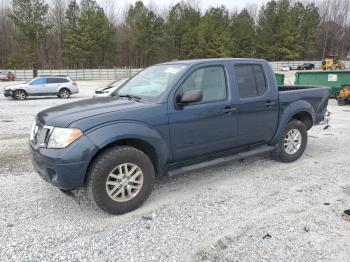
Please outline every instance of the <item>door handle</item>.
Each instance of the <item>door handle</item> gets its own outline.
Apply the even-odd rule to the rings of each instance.
[[[202,119],[203,118],[212,117],[224,114],[229,114],[237,110],[235,107],[232,107],[228,106],[223,109],[216,110],[204,112],[200,114],[200,118]]]
[[[225,107],[221,112],[225,113],[229,113],[237,111],[236,110],[236,108],[234,107]]]
[[[272,101],[266,101],[265,104],[267,107],[270,107],[276,104],[276,102]]]

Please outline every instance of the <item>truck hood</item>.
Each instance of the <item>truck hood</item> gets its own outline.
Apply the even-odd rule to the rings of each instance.
[[[112,112],[125,110],[138,108],[147,106],[142,102],[138,102],[124,98],[106,97],[100,97],[98,98],[88,99],[66,104],[61,105],[47,109],[38,113],[36,121],[42,125],[45,125],[59,127],[68,127],[71,123],[81,119]]]

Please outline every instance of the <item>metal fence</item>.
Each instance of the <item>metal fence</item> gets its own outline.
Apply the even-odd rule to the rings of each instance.
[[[104,80],[121,79],[128,78],[132,76],[142,69],[128,68],[115,68],[113,69],[58,69],[52,70],[48,69],[44,70],[38,70],[38,75],[66,75],[75,80]],[[16,77],[16,80],[29,80],[33,78],[33,74],[32,70],[24,70],[11,69],[7,70],[0,70],[4,72],[9,71],[13,72]]]
[[[275,62],[270,62],[271,66],[272,66],[273,70],[277,71],[281,69],[281,67],[285,65],[290,66],[296,66],[301,65],[305,63],[311,63],[315,65],[315,69],[319,69],[321,65],[321,61],[277,61]],[[344,61],[346,68],[349,69],[350,67],[350,61]]]
[[[141,68],[131,68],[123,67],[125,68],[103,69],[54,69],[52,70],[48,69],[42,70],[38,70],[38,75],[66,75],[75,80],[108,80],[129,78],[141,70]],[[306,63],[311,63],[315,64],[315,69],[320,68],[321,61],[277,61],[275,62],[270,62],[270,63],[274,71],[279,71],[282,65],[297,66]],[[16,77],[16,80],[31,80],[33,75],[32,70],[24,70],[10,69],[8,70],[0,70],[2,72],[6,71],[10,71],[14,73]],[[350,68],[350,61],[345,61],[346,68]]]

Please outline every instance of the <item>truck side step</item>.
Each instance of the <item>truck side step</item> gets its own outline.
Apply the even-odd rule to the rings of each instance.
[[[196,170],[221,164],[236,160],[244,159],[249,157],[254,156],[265,154],[270,152],[274,150],[274,146],[265,146],[261,147],[258,147],[258,148],[243,152],[235,154],[230,156],[217,158],[215,159],[200,163],[187,166],[179,168],[179,169],[172,170],[168,172],[168,176],[172,176]]]

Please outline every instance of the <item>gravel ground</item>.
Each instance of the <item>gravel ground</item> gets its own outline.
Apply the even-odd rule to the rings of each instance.
[[[93,208],[86,198],[83,191],[76,191],[74,196],[68,196],[46,183],[33,171],[28,154],[28,136],[35,114],[44,109],[68,101],[55,98],[37,98],[19,102],[6,99],[0,94],[0,220],[0,261],[65,261],[69,260],[98,261],[350,261],[350,222],[343,220],[341,215],[344,210],[350,208],[350,149],[350,106],[338,107],[332,100],[329,107],[332,114],[331,128],[325,130],[321,127],[314,127],[309,133],[309,143],[303,157],[294,163],[285,164],[274,161],[267,156],[231,163],[173,177],[164,177],[158,180],[150,199],[139,209],[126,215],[113,217]],[[78,82],[82,92],[68,102],[92,96],[94,88],[109,81],[89,82]],[[0,83],[0,90],[7,84]]]

